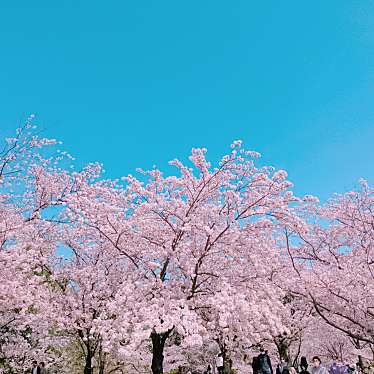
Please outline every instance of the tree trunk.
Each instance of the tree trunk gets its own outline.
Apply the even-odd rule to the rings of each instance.
[[[99,363],[98,374],[104,374],[105,366],[106,362],[106,358],[107,354],[106,353],[102,351],[102,346],[100,343],[99,358]]]
[[[275,341],[275,345],[276,344],[279,356],[280,359],[284,359],[287,363],[290,363],[289,346],[288,342],[284,339],[276,339]]]
[[[229,352],[227,352],[225,345],[225,344],[221,347],[221,351],[223,360],[223,374],[231,374],[231,369],[232,362],[229,356]]]
[[[231,374],[231,363],[229,359],[225,360],[224,361],[224,365],[223,374]]]
[[[101,361],[99,367],[99,372],[97,373],[101,374],[104,374],[105,366],[105,361]]]
[[[84,370],[84,374],[93,374],[92,361],[92,355],[90,351],[88,350],[86,357],[85,365]]]
[[[163,374],[163,364],[164,356],[163,354],[166,340],[170,334],[171,330],[161,334],[154,332],[151,333],[152,347],[153,349],[152,354],[153,352],[152,359],[152,366],[151,364],[152,372],[154,374]]]

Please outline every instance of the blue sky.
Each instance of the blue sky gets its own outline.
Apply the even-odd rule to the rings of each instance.
[[[114,1],[45,1],[0,1],[0,135],[8,135],[32,112],[47,134],[64,142],[64,147],[82,162],[102,161],[110,176],[121,176],[134,171],[138,167],[148,168],[155,164],[164,169],[168,160],[175,158],[185,159],[193,146],[206,146],[213,161],[225,153],[232,140],[242,139],[247,146],[262,153],[264,162],[287,170],[298,194],[313,193],[325,198],[334,192],[342,192],[352,188],[361,176],[373,182],[374,152],[371,148],[374,137],[374,2],[368,0],[260,1],[193,1]]]

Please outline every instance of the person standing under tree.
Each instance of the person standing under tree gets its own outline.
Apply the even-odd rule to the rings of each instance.
[[[334,361],[329,370],[330,373],[333,374],[348,374],[348,369],[347,365],[341,364],[343,363],[339,363],[335,361]]]
[[[252,369],[252,373],[254,374],[258,374],[259,370],[259,361],[257,356],[254,356],[252,360],[252,365],[251,363]]]
[[[308,365],[307,360],[305,356],[302,356],[300,362],[299,370],[299,374],[310,374],[308,370],[306,369],[308,369]]]
[[[223,357],[221,351],[217,356],[216,361],[216,365],[218,372],[218,374],[223,374],[224,366],[224,362]]]
[[[267,351],[265,351],[262,349],[261,348],[261,352],[259,356],[258,355],[259,374],[273,374],[273,371],[270,358]]]
[[[33,361],[32,365],[33,364],[31,371],[31,374],[41,374],[41,369],[37,362],[38,361]]]
[[[279,364],[277,366],[276,370],[276,374],[289,374],[288,364],[287,364],[286,360],[282,357]]]
[[[329,374],[328,370],[323,366],[321,364],[321,360],[318,356],[314,356],[312,360],[313,364],[313,367],[311,371],[312,374]]]

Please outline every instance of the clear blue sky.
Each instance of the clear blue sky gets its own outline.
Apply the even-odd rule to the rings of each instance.
[[[205,0],[193,1],[162,0],[154,1],[36,0],[18,1],[0,1],[0,133],[8,135],[29,113],[35,113],[47,135],[63,141],[66,149],[83,162],[101,160],[110,176],[122,176],[140,167],[147,168],[155,164],[162,168],[174,157],[185,158],[193,146],[206,146],[212,159],[224,153],[232,140],[242,139],[247,146],[262,153],[267,163],[287,170],[298,194],[313,193],[324,198],[333,192],[345,191],[355,185],[360,176],[373,182],[374,151],[370,148],[374,142],[374,2],[367,0],[261,1],[239,0],[231,1]]]

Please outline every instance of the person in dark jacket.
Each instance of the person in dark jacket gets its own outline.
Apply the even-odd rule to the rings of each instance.
[[[261,350],[261,352],[259,356],[258,355],[259,370],[259,374],[273,374],[273,371],[270,358],[267,351]]]
[[[258,358],[256,355],[254,358],[253,356],[251,367],[252,365],[252,370],[253,374],[258,374],[259,372],[259,363]]]
[[[33,361],[32,365],[33,363],[33,365],[31,369],[31,374],[41,374],[41,369],[37,362],[38,361]]]
[[[308,369],[308,365],[306,357],[302,356],[304,357],[301,357],[299,369],[299,374],[310,374],[310,372],[306,369]]]

